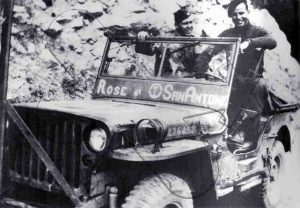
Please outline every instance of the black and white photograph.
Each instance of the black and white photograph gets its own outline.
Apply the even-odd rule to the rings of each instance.
[[[300,2],[296,0],[0,0],[0,175],[0,207],[7,208],[269,208],[300,208],[300,35]]]

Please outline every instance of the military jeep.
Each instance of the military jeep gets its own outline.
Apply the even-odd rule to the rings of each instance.
[[[108,37],[91,100],[82,100],[17,104],[7,104],[8,119],[7,124],[5,155],[8,162],[7,173],[8,178],[7,183],[11,190],[6,193],[7,203],[14,204],[11,199],[17,200],[38,207],[121,207],[125,208],[138,207],[179,207],[186,208],[197,207],[196,200],[210,192],[217,198],[224,196],[233,191],[243,192],[255,188],[255,195],[264,207],[276,207],[280,199],[280,189],[282,174],[284,170],[284,157],[286,152],[292,151],[292,142],[293,136],[290,131],[293,124],[293,112],[298,109],[298,105],[289,104],[274,96],[273,102],[277,104],[273,115],[261,119],[261,133],[254,148],[241,151],[228,141],[229,134],[227,110],[230,103],[230,94],[240,41],[236,38],[149,37],[143,44],[148,47],[159,49],[160,53],[155,55],[137,53],[136,46],[140,42],[134,37],[113,37]],[[185,69],[182,53],[191,52],[190,56],[198,57],[215,47],[222,47],[224,50],[210,60],[206,69],[202,72]],[[242,123],[251,112],[244,108],[237,124]],[[170,73],[164,73],[167,61]]]

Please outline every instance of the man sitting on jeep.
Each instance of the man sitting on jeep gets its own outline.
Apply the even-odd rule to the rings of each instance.
[[[193,76],[199,73],[204,72],[208,69],[204,67],[208,66],[201,63],[207,63],[206,57],[195,51],[195,47],[192,45],[191,47],[178,45],[177,48],[168,48],[165,54],[166,58],[164,60],[161,76],[166,77],[173,75],[182,77],[185,76]],[[175,26],[176,28],[175,32],[175,36],[193,37],[193,29],[194,19],[190,10],[189,6],[184,6],[174,13]],[[162,59],[164,47],[161,44],[157,45],[149,43],[144,42],[147,36],[151,36],[148,32],[144,31],[138,32],[138,38],[140,42],[136,44],[135,52],[150,56],[154,55],[156,56],[155,69],[155,76],[158,76],[160,65]],[[206,36],[204,32],[200,36]]]
[[[272,110],[272,106],[270,100],[268,86],[262,76],[264,70],[263,65],[263,55],[265,49],[274,49],[276,46],[276,41],[271,37],[269,33],[262,28],[252,25],[249,21],[249,12],[248,5],[246,0],[234,0],[229,4],[228,15],[232,20],[235,26],[222,32],[219,36],[222,37],[240,37],[241,39],[240,49],[233,81],[228,114],[231,127],[235,126],[237,119],[241,118],[240,114],[242,109],[250,110],[250,112],[256,112],[247,118],[239,128],[235,128],[234,132],[228,132],[233,135],[232,139],[242,141],[244,147],[254,147],[256,143],[255,138],[258,138],[260,132],[259,125],[261,116],[269,114]],[[215,47],[211,53],[211,57],[220,52],[221,48]]]

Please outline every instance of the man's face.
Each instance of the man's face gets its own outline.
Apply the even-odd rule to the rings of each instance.
[[[242,4],[237,5],[237,7],[233,10],[231,18],[236,27],[242,27],[248,24],[249,20],[248,14],[249,16],[249,11],[247,9],[245,4],[244,3],[240,3]]]
[[[186,18],[188,19],[185,19],[181,22],[177,24],[177,29],[182,36],[188,36],[192,35],[193,31],[193,20],[190,18]]]

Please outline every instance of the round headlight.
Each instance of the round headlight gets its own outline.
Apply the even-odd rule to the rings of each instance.
[[[89,144],[90,146],[94,151],[99,152],[103,150],[106,146],[107,140],[107,136],[106,132],[102,129],[101,128],[98,128],[91,130],[89,140]]]

